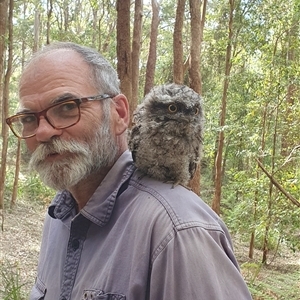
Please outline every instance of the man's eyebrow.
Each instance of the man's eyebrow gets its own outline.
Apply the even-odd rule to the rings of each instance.
[[[27,113],[29,113],[32,112],[28,109],[20,107],[16,112],[17,116],[19,114]]]
[[[49,106],[66,100],[71,100],[81,98],[77,95],[75,95],[70,93],[66,93],[62,95],[61,95],[56,98],[55,98],[51,101]]]
[[[77,95],[75,95],[70,93],[66,93],[64,94],[59,96],[51,100],[48,106],[68,100],[76,99],[81,98]],[[33,111],[30,109],[24,107],[20,107],[16,113],[17,114],[29,113],[33,113],[36,111]]]

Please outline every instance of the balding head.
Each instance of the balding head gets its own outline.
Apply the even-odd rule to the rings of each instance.
[[[64,51],[75,51],[78,55],[78,59],[82,59],[89,66],[90,70],[90,77],[96,89],[100,93],[105,93],[115,95],[120,94],[119,81],[117,73],[110,63],[98,52],[96,50],[70,42],[57,42],[46,46],[40,50],[35,53],[30,60],[26,63],[25,68],[23,74],[25,74],[27,69],[32,67],[36,61],[44,58],[51,54],[51,55],[55,55],[55,63],[60,63],[60,55],[64,53]],[[22,77],[21,80],[22,83]]]

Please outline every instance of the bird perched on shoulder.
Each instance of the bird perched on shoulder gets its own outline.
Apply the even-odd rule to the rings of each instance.
[[[165,182],[172,183],[173,187],[179,184],[186,186],[194,174],[200,159],[202,149],[204,118],[201,96],[190,88],[184,85],[179,85],[174,83],[154,87],[145,97],[142,102],[135,110],[133,116],[133,126],[129,136],[129,147],[132,152],[133,159],[136,166],[144,173],[158,180]]]

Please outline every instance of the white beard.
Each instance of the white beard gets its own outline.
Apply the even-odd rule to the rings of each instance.
[[[42,181],[51,188],[58,190],[68,189],[76,184],[91,174],[105,167],[107,167],[113,164],[119,151],[117,144],[111,132],[109,122],[104,121],[100,126],[94,137],[90,137],[87,141],[83,142],[73,141],[75,140],[66,141],[56,138],[53,139],[49,142],[41,144],[37,148],[32,154],[29,163],[30,170],[36,170],[39,174]],[[45,161],[47,156],[55,153],[62,154],[70,153],[70,156],[66,156],[55,161],[49,162]]]

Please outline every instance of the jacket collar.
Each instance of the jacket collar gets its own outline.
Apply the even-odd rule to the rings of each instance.
[[[124,190],[124,187],[130,178],[135,169],[130,152],[127,149],[119,158],[108,173],[96,190],[83,209],[79,213],[83,215],[83,216],[99,226],[104,226],[109,220],[111,216],[117,196]],[[53,218],[63,220],[63,219],[76,216],[76,202],[70,193],[66,190],[58,192],[48,210],[49,215]]]

